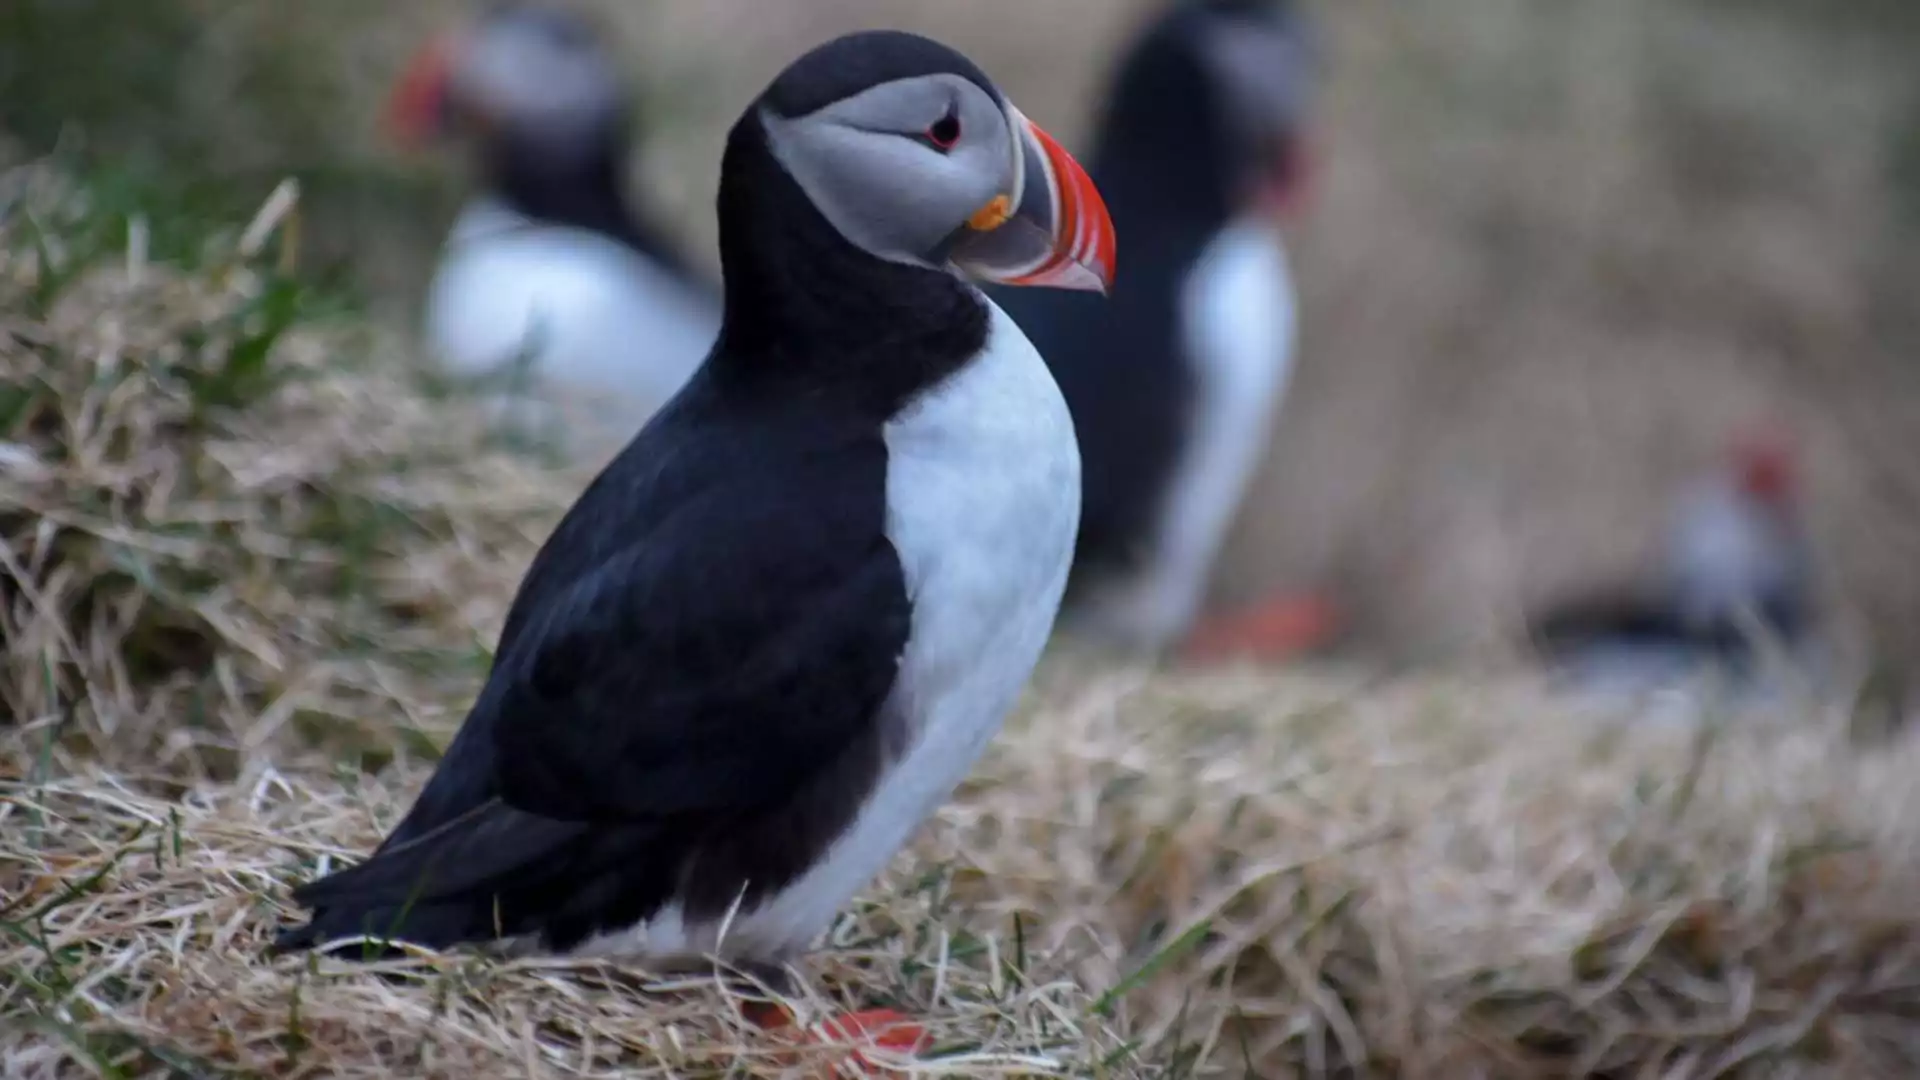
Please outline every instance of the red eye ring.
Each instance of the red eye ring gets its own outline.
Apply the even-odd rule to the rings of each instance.
[[[926,130],[926,138],[935,148],[944,152],[952,149],[961,138],[962,130],[959,118],[956,114],[949,112]]]

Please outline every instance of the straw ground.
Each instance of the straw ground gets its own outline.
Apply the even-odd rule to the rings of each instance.
[[[126,213],[41,165],[1,177],[0,623],[7,639],[0,740],[0,1072],[8,1076],[801,1076],[856,1063],[845,1048],[746,1028],[724,982],[462,953],[364,965],[261,955],[295,882],[363,852],[404,808],[473,692],[513,582],[582,475],[541,462],[489,432],[467,397],[417,376],[402,346],[273,269],[298,216],[276,203],[249,228],[208,229],[167,260],[156,249],[180,224]],[[1858,745],[1845,711],[1808,705],[1774,717],[1717,714],[1670,725],[1493,679],[1153,671],[1061,648],[981,770],[803,965],[802,1018],[845,1005],[901,1005],[926,1016],[934,1038],[919,1075],[1898,1076],[1920,1069],[1920,853],[1912,739]],[[906,1063],[867,1049],[868,1071]]]

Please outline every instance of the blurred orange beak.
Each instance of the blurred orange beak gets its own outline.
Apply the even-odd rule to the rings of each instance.
[[[1311,192],[1318,162],[1315,144],[1305,135],[1296,134],[1289,139],[1286,149],[1270,174],[1264,178],[1256,200],[1265,209],[1279,218],[1299,217]]]
[[[384,125],[390,136],[403,147],[418,147],[444,131],[448,105],[448,87],[455,42],[450,34],[430,41],[412,57],[389,97],[384,112]]]
[[[1102,197],[1083,168],[1056,140],[1010,105],[1005,109],[1015,138],[1015,191],[998,197],[974,215],[965,234],[956,242],[949,259],[956,267],[973,276],[1003,285],[1108,292],[1113,283],[1116,254],[1116,233]]]
[[[1791,500],[1795,487],[1795,448],[1791,436],[1784,427],[1755,425],[1739,434],[1730,448],[1737,486],[1743,493],[1764,503],[1785,503]]]

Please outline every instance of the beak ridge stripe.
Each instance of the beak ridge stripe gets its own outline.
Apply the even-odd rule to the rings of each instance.
[[[1029,122],[1028,127],[1043,150],[1049,193],[1058,223],[1056,234],[1064,240],[1039,265],[1010,282],[1017,285],[1063,284],[1091,275],[1099,280],[1103,291],[1112,274],[1111,226],[1105,222],[1104,201],[1090,180],[1052,136]]]

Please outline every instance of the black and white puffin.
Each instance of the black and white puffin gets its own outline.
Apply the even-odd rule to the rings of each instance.
[[[517,2],[497,5],[470,26],[429,41],[412,59],[389,100],[388,123],[396,138],[408,147],[453,138],[471,147],[480,188],[456,219],[429,288],[424,320],[431,351],[450,372],[482,376],[524,360],[542,389],[559,389],[589,408],[586,419],[605,423],[611,446],[622,443],[689,378],[715,340],[720,321],[720,292],[627,198],[632,126],[628,87],[592,25],[568,10]]]
[[[1784,431],[1756,428],[1733,440],[1724,465],[1682,493],[1665,535],[1660,572],[1645,584],[1601,592],[1555,605],[1542,613],[1531,629],[1534,642],[1553,668],[1584,685],[1651,688],[1713,674],[1739,685],[1753,685],[1770,647],[1789,659],[1802,657],[1814,637],[1812,559],[1800,515],[1793,451]]]
[[[1195,627],[1215,560],[1259,462],[1294,363],[1296,302],[1289,261],[1275,220],[1299,202],[1306,174],[1305,118],[1314,67],[1302,15],[1285,0],[1182,0],[1149,24],[1120,59],[1087,162],[1128,244],[1128,273],[1109,305],[1065,295],[1007,296],[1002,303],[1045,356],[1073,412],[1085,468],[1084,511],[1075,571],[1063,622],[1121,645],[1157,651],[1176,645]],[[1273,625],[1275,619],[1249,613],[1242,625]],[[1316,625],[1311,613],[1305,622],[1283,615],[1280,625]]]
[[[534,559],[504,624],[492,670],[468,717],[415,805],[367,861],[296,889],[312,920],[278,938],[284,950],[369,934],[433,947],[500,939],[558,953],[634,957],[661,966],[710,956],[769,972],[805,948],[953,790],[995,734],[1047,642],[1070,567],[1079,513],[1080,464],[1069,413],[1043,361],[1015,324],[969,280],[1105,291],[1114,267],[1113,229],[1099,194],[1071,156],[1020,113],[967,57],[921,36],[876,30],[838,38],[803,56],[776,78],[730,131],[717,200],[726,312],[715,348],[691,381],[591,483]]]

